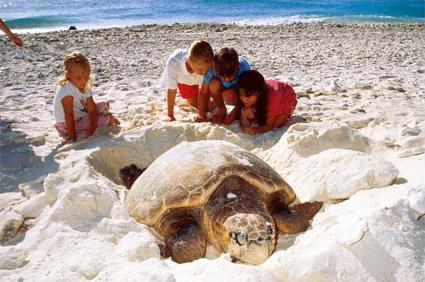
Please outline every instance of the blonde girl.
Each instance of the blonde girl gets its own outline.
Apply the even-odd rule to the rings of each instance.
[[[109,103],[105,102],[95,103],[92,96],[90,75],[91,73],[91,66],[88,57],[78,52],[74,52],[64,57],[64,73],[63,77],[58,84],[59,88],[54,98],[54,115],[56,122],[55,126],[60,136],[64,138],[63,144],[69,143],[77,140],[77,136],[84,132],[89,136],[93,134],[97,127],[119,124],[118,120],[109,113]]]

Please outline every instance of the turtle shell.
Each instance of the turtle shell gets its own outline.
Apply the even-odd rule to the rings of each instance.
[[[259,189],[266,195],[270,195],[281,190],[285,204],[291,203],[295,198],[295,194],[290,186],[269,165],[253,154],[229,142],[208,140],[209,141],[183,142],[167,151],[155,160],[134,183],[125,200],[125,205],[130,214],[139,222],[152,226],[170,209],[181,208],[195,208],[207,202],[210,196],[225,179],[230,176],[238,176]]]

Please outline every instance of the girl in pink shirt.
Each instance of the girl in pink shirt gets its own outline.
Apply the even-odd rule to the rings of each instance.
[[[243,132],[251,135],[259,133],[263,133],[283,126],[291,116],[297,103],[296,95],[293,89],[289,84],[281,82],[277,80],[266,80],[258,71],[252,70],[244,72],[241,76],[237,86],[240,100],[242,104],[240,119],[240,124]]]

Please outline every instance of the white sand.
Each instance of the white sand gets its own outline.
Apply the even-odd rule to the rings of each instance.
[[[0,36],[0,186],[0,210],[0,281],[272,281],[425,281],[425,60],[424,25],[324,25],[318,24],[260,27],[248,27],[202,24],[201,25],[141,26],[128,28],[22,35],[26,47],[16,50],[4,36]],[[281,236],[277,251],[261,266],[231,263],[228,256],[209,250],[208,258],[181,265],[160,258],[157,240],[147,228],[129,217],[119,198],[124,189],[118,175],[119,168],[132,163],[144,167],[178,142],[221,138],[249,150],[269,163],[293,187],[301,201],[322,200],[326,205],[315,217],[309,230],[295,236]],[[225,46],[233,46],[267,77],[290,81],[298,94],[298,105],[291,123],[281,129],[253,137],[242,134],[237,124],[226,126],[192,123],[195,112],[183,107],[176,107],[177,122],[165,123],[165,95],[156,85],[167,56],[176,48],[185,48],[198,37],[208,40],[215,49]],[[113,109],[122,122],[121,129],[99,130],[93,137],[62,147],[53,125],[53,86],[61,72],[63,55],[74,50],[85,51],[93,60],[95,101],[110,100]]]

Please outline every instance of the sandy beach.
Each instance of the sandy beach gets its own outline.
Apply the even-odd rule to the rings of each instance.
[[[425,281],[425,59],[424,24],[364,24],[303,24],[256,26],[203,24],[147,25],[108,29],[65,31],[20,35],[26,45],[16,49],[4,35],[0,36],[0,276],[3,281],[263,281]],[[325,203],[306,232],[290,236],[281,236],[276,252],[261,266],[233,263],[228,255],[209,250],[206,258],[183,265],[160,257],[157,238],[147,228],[130,217],[122,203],[125,190],[119,177],[119,168],[132,163],[145,168],[164,152],[183,141],[218,140],[228,141],[250,151],[268,163],[292,186],[300,201],[320,200]],[[233,47],[266,77],[289,82],[297,92],[298,104],[291,121],[283,128],[253,137],[242,133],[237,123],[227,126],[192,122],[197,113],[177,97],[176,122],[166,122],[166,94],[157,85],[167,58],[176,48],[187,48],[194,39],[205,39],[216,50],[222,47]],[[63,147],[54,126],[53,107],[54,87],[61,74],[63,57],[72,51],[82,51],[92,59],[94,101],[110,101],[112,110],[121,121],[121,126],[99,130],[91,137]]]

